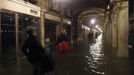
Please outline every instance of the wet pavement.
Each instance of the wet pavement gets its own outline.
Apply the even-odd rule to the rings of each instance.
[[[45,74],[48,75],[134,75],[134,62],[128,58],[117,58],[114,53],[116,51],[111,48],[109,48],[105,49],[102,38],[102,35],[101,35],[96,39],[95,39],[93,43],[86,41],[89,39],[86,39],[83,41],[78,42],[76,47],[70,51],[66,53],[63,55],[58,52],[59,51],[54,50],[53,52],[55,61],[56,61],[56,66],[55,71]],[[2,67],[4,68],[0,71],[0,75],[32,75],[32,68],[30,64],[27,61],[25,57],[22,57],[21,60],[20,65],[18,66],[13,62],[7,64]]]

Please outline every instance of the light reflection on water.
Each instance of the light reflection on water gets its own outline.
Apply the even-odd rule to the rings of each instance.
[[[98,65],[102,64],[106,64],[102,61],[101,60],[104,55],[102,48],[102,35],[103,34],[99,35],[97,39],[95,40],[96,42],[91,45],[89,45],[90,49],[88,51],[89,55],[84,56],[88,59],[88,60],[87,64],[90,66],[88,66],[92,72],[100,75],[105,75],[105,72],[98,70]],[[85,66],[85,70],[87,71],[88,70]]]

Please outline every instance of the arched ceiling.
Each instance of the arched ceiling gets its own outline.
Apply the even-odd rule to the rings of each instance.
[[[90,8],[86,10],[79,14],[79,16],[77,20],[78,25],[79,24],[86,25],[86,26],[92,28],[93,30],[96,26],[97,24],[103,31],[103,27],[105,19],[105,10],[104,9],[96,8]],[[94,25],[93,25],[90,23],[91,19],[95,19],[96,21]],[[95,9],[95,10],[94,11],[94,9]]]
[[[107,5],[109,2],[109,0],[73,0],[73,2],[71,2],[71,8],[73,11],[72,10],[73,15],[76,15],[81,13],[86,10],[90,8],[92,11],[95,10],[101,9],[105,9]],[[70,1],[71,1],[72,0],[70,0]]]
[[[106,9],[108,4],[110,0],[73,0],[73,1],[70,6],[71,6],[72,12],[72,16],[73,22],[76,26],[77,25],[79,20],[84,21],[82,22],[88,25],[88,20],[92,19],[90,18],[96,17],[98,19],[97,23],[99,24],[103,24],[101,23],[105,21],[103,21],[105,16],[104,12],[105,14],[105,9]],[[102,26],[101,27],[102,29]]]
[[[83,13],[84,14],[85,13],[90,14],[88,13],[92,14],[96,12],[96,13],[102,11],[100,12],[105,12],[105,10],[107,6],[107,5],[109,2],[109,0],[70,0],[70,5],[72,12],[72,18],[76,24],[78,17],[79,19],[79,15]],[[86,11],[88,12],[85,12]]]

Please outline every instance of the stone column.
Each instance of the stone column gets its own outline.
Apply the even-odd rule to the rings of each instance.
[[[40,37],[40,41],[42,46],[45,47],[45,22],[44,15],[45,17],[44,12],[41,11],[41,12],[40,16],[41,14],[40,20],[39,31],[40,35],[39,33]]]
[[[111,40],[110,37],[111,39],[110,35],[111,31],[110,33],[110,24],[111,23],[107,22],[106,27],[106,39],[105,39],[107,44],[109,45]]]
[[[18,39],[19,41],[18,36],[19,32],[18,23],[18,13],[15,13],[15,27],[16,31],[15,29],[16,33],[16,41],[15,39],[16,43],[16,57],[18,58],[19,54],[17,53],[19,53],[18,48],[19,50],[19,46]],[[17,60],[18,60],[18,59],[17,59]]]
[[[119,8],[120,9],[118,17],[118,57],[128,57],[128,2],[127,1],[125,2],[119,3],[121,4]]]
[[[18,70],[19,72],[20,62],[20,55],[19,42],[19,26],[18,22],[19,24],[18,18],[19,20],[19,16],[18,13],[15,13],[15,25],[16,37],[16,41],[15,39],[16,43],[16,61]]]
[[[61,1],[60,7],[61,13],[60,11],[61,18],[60,16],[61,20],[60,31],[63,32],[64,30],[64,21],[63,23],[64,19],[64,6],[62,2]]]
[[[110,33],[109,30],[109,26],[110,28],[109,23],[109,17],[108,19],[109,15],[108,17],[109,14],[106,14],[106,22],[104,26],[105,34],[104,33],[105,39],[105,43],[108,44],[109,44],[109,36],[110,38],[109,33]]]
[[[47,1],[42,0],[38,0],[38,7],[39,5],[41,9],[40,14],[40,20],[39,31],[39,35],[40,41],[42,46],[45,47],[45,13],[46,11],[45,6],[45,2]]]
[[[106,29],[107,17],[105,15],[105,22],[103,28],[103,39],[105,40],[106,38]],[[105,42],[105,41],[104,41],[104,42]]]
[[[112,39],[112,25],[113,24],[109,23],[109,31],[108,29],[109,33],[108,32],[109,36],[109,43],[111,47]]]
[[[113,15],[113,18],[112,23],[113,21],[112,26],[112,46],[113,48],[117,48],[117,12],[118,11],[114,10],[115,11]]]

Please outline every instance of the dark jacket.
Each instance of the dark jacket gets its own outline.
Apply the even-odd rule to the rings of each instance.
[[[30,36],[25,42],[23,46],[22,45],[22,50],[23,52],[27,57],[30,63],[35,63],[43,59],[43,55],[45,54],[44,51],[44,49],[41,45],[37,39],[37,37],[35,36]]]
[[[58,42],[68,41],[68,39],[66,35],[65,34],[61,34],[57,39],[56,44],[60,43]]]

